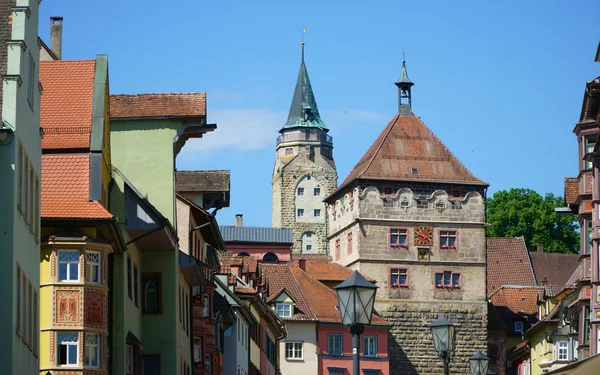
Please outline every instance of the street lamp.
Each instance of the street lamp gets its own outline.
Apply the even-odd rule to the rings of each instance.
[[[434,350],[439,354],[443,361],[444,371],[444,375],[449,375],[449,360],[454,350],[455,326],[451,323],[441,314],[436,321],[432,323],[429,327],[432,333],[434,346]]]
[[[474,355],[469,358],[470,372],[471,375],[488,375],[488,370],[489,358],[480,351],[477,351]]]
[[[360,335],[364,330],[364,326],[370,324],[371,320],[377,286],[366,280],[359,272],[355,270],[350,277],[338,285],[334,287],[337,294],[341,319],[343,325],[347,327],[352,335],[353,361],[353,375],[359,375],[359,357]]]

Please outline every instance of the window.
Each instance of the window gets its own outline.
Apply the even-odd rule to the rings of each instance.
[[[205,317],[209,317],[210,313],[210,296],[206,294],[205,293],[202,297],[203,303],[203,310],[202,317],[207,318]]]
[[[193,359],[194,363],[199,363],[201,362],[203,357],[202,346],[202,338],[194,338],[193,343]]]
[[[76,250],[58,250],[58,281],[79,281],[79,259],[80,253]]]
[[[183,289],[180,285],[179,295],[179,299],[178,297],[179,303],[179,312],[180,312],[179,316],[180,322],[182,329],[184,329],[183,316],[184,312],[183,311]]]
[[[134,301],[136,306],[140,306],[138,304],[139,291],[138,278],[138,269],[136,264],[134,262],[133,267],[133,272],[134,284],[133,282]]]
[[[22,300],[21,291],[21,270],[19,265],[17,265],[17,274],[16,278],[17,292],[17,306],[16,327],[16,332],[19,336],[21,333],[21,298]]]
[[[308,155],[310,155],[312,150],[312,147],[310,146],[306,146],[305,149],[305,153]]]
[[[306,180],[311,180],[311,175],[307,175],[306,178]]]
[[[347,235],[347,253],[350,255],[352,252],[353,243],[352,232],[348,232]]]
[[[285,303],[277,303],[276,306],[276,310],[277,314],[281,317],[291,317],[292,315],[291,308],[291,304]]]
[[[145,356],[142,356],[142,369],[144,375],[160,375],[160,371],[161,365],[160,360],[160,356],[156,355],[149,355]],[[211,374],[211,371],[206,373]]]
[[[298,188],[297,190],[297,194],[300,196],[304,195],[304,188]]]
[[[36,356],[38,353],[38,346],[39,330],[38,326],[39,320],[38,299],[38,295],[36,291],[34,291],[33,296],[33,330],[32,339],[33,351]]]
[[[316,217],[320,217],[321,211],[320,209],[314,209],[314,216]]]
[[[101,253],[92,251],[86,251],[86,281],[93,283],[101,283],[101,275],[100,271],[101,263]]]
[[[514,327],[514,331],[517,332],[523,332],[523,322],[521,321],[515,321]]]
[[[23,165],[24,165],[23,160],[23,147],[21,141],[19,141],[18,153],[18,168],[19,172],[18,183],[18,195],[17,206],[21,213],[24,213],[23,206]]]
[[[291,148],[286,148],[285,151],[285,155],[288,156],[293,154],[293,149]]]
[[[28,338],[27,333],[27,280],[26,276],[24,272],[22,272],[21,283],[22,299],[21,297],[22,302],[21,317],[21,334],[23,339],[27,342]]]
[[[591,254],[592,248],[592,241],[593,233],[592,220],[585,220],[586,228],[586,240],[585,253],[587,254]]]
[[[376,357],[377,355],[377,336],[374,336],[367,335],[363,336],[363,356],[366,357]]]
[[[57,334],[58,354],[57,364],[62,366],[69,365],[78,365],[78,333],[74,332],[60,332]]]
[[[408,240],[408,230],[406,229],[392,228],[390,230],[390,246],[393,247],[407,247],[408,245],[407,238]]]
[[[310,138],[310,134],[311,134],[310,130],[305,130],[305,136],[308,141]]]
[[[34,228],[33,221],[34,220],[33,213],[33,199],[34,193],[33,195],[34,185],[34,170],[32,165],[30,163],[29,168],[29,179],[28,202],[28,207],[27,214],[29,226],[30,231],[33,232],[33,226]]]
[[[449,249],[453,250],[457,249],[457,244],[456,240],[457,236],[457,232],[455,231],[440,231],[440,248],[443,249]]]
[[[128,296],[131,300],[132,296],[132,261],[129,255],[128,254],[127,261],[127,282]]]
[[[317,188],[314,188],[314,196],[319,196],[321,192],[321,190],[318,186]]]
[[[558,360],[568,360],[568,342],[564,341],[560,341],[558,345]]]
[[[29,282],[28,288],[28,292],[27,297],[28,301],[27,306],[28,304],[27,318],[28,322],[27,327],[27,331],[30,335],[27,337],[29,345],[33,344],[33,335],[34,337],[35,333],[33,330],[33,290],[31,282]]]
[[[393,287],[404,286],[408,286],[408,270],[406,269],[390,269],[390,286]]]
[[[286,350],[286,359],[289,360],[299,360],[303,359],[303,343],[301,342],[286,342],[285,346]]]
[[[312,245],[306,245],[306,251],[312,251]]]
[[[413,174],[418,174],[419,172],[418,173],[418,168],[411,168],[412,175]]]
[[[143,312],[151,314],[161,313],[161,292],[160,273],[142,273],[142,277],[144,289],[143,300]]]
[[[585,136],[585,146],[584,155],[593,152],[594,146],[596,142],[597,134],[592,134],[594,135],[589,135]],[[590,161],[585,161],[585,169],[591,169],[592,167],[592,162]]]
[[[34,108],[34,95],[35,91],[34,89],[36,85],[35,84],[35,65],[36,67],[35,61],[31,53],[29,53],[29,67],[28,65],[29,71],[28,78],[29,82],[28,83],[27,100],[31,109],[33,110]]]
[[[340,259],[341,245],[339,237],[335,242],[335,254],[334,260],[338,260]]]
[[[436,287],[441,288],[460,288],[460,273],[448,271],[443,272],[435,273],[435,281]]]
[[[328,354],[331,355],[342,355],[342,334],[334,333],[329,333],[328,336]]]
[[[458,187],[454,187],[450,189],[450,198],[457,199],[462,197],[462,189]]]
[[[185,295],[185,325],[187,334],[189,335],[189,318],[190,314],[189,303],[189,297],[187,293]]]
[[[304,209],[298,209],[297,212],[297,216],[300,217],[304,216]]]
[[[93,367],[100,367],[100,341],[101,343],[100,335],[96,334],[86,334],[85,360],[86,366]]]
[[[590,306],[585,306],[584,313],[584,345],[589,345],[590,339]]]
[[[40,218],[40,191],[39,178],[37,174],[35,176],[35,189],[33,193],[34,199],[34,225],[33,232],[36,241],[40,241],[38,236],[39,232]]]
[[[21,171],[24,175],[23,192],[23,209],[22,213],[24,218],[27,223],[28,221],[28,216],[27,216],[29,204],[28,199],[29,183],[28,174],[29,158],[26,152],[24,154],[24,162],[21,166]]]
[[[394,187],[391,185],[383,185],[382,191],[383,189],[383,195],[393,195],[394,193]]]

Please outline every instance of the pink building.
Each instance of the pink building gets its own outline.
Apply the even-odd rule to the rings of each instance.
[[[267,302],[285,322],[288,334],[279,346],[281,372],[287,375],[296,375],[317,374],[321,375],[340,374],[350,375],[352,371],[352,352],[351,335],[341,323],[336,294],[332,289],[305,272],[306,262],[299,262],[299,265],[289,264],[262,264],[261,288],[267,297]],[[389,375],[388,339],[389,323],[375,314],[372,319],[372,325],[365,328],[365,332],[361,335],[360,362],[361,374],[370,375]],[[327,280],[334,280],[335,276],[320,275]]]

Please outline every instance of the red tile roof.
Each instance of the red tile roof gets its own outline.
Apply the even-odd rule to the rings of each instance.
[[[538,313],[537,299],[538,297],[538,290],[543,289],[539,287],[519,288],[507,287],[502,287],[493,293],[490,298],[491,303],[497,308],[501,307],[505,307],[517,314],[522,313],[528,315],[534,315]]]
[[[371,179],[405,181],[435,181],[453,183],[487,185],[485,182],[475,177],[452,153],[418,117],[397,114],[390,122],[340,186],[342,187],[356,179]],[[415,167],[419,173],[412,174]]]
[[[571,204],[576,202],[579,194],[579,185],[578,178],[572,177],[564,177],[564,196],[565,204]]]
[[[284,289],[294,299],[299,312],[293,315],[292,320],[317,320],[321,322],[341,323],[340,314],[336,307],[338,304],[336,292],[326,286],[295,265],[285,265],[263,264],[263,275],[268,285],[269,296],[272,298]],[[389,325],[386,321],[378,316],[374,315],[372,319],[372,325]]]
[[[509,237],[505,238],[497,237],[489,237],[487,240],[487,288],[489,297],[495,290],[505,285],[520,286],[535,286],[536,282],[528,253],[523,237]]]
[[[51,218],[65,218],[100,219],[113,218],[112,214],[97,201],[89,201],[89,154],[44,154],[42,160],[41,217],[46,219]]]
[[[42,148],[48,149],[89,148],[90,141],[95,65],[95,60],[62,60],[58,61],[46,61],[40,62],[39,74],[43,90],[41,101],[40,126],[44,129],[45,135],[42,141]]]
[[[204,91],[199,93],[176,93],[144,94],[128,95],[122,94],[110,96],[110,114],[111,118],[170,118],[193,117],[201,117],[206,115],[206,95]]]
[[[548,286],[559,286],[564,287],[572,274],[577,268],[579,264],[579,254],[573,254],[550,253],[540,252],[531,252],[530,255],[538,285],[542,285],[542,281],[546,278]]]

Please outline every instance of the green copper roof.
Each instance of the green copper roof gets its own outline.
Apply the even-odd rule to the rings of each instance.
[[[407,84],[411,86],[415,84],[411,82],[407,74],[406,65],[404,60],[402,64],[401,76],[397,82],[395,83],[398,87],[401,84]]]
[[[282,129],[298,127],[314,127],[327,130],[327,128],[320,117],[317,105],[309,78],[304,61],[303,57],[298,76],[293,98],[287,121]]]

